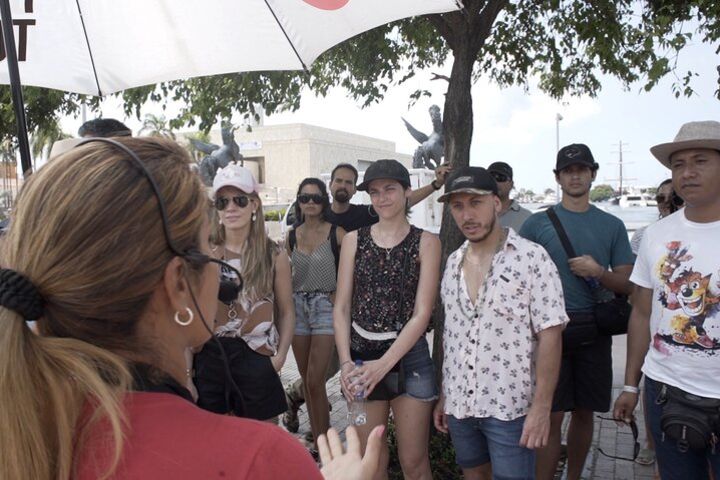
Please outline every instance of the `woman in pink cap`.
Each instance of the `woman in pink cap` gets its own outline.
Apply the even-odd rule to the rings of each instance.
[[[199,396],[198,406],[217,413],[228,413],[259,420],[273,420],[287,409],[285,395],[278,373],[284,364],[293,337],[295,321],[290,264],[287,253],[267,237],[257,183],[249,170],[233,162],[217,172],[213,185],[214,205],[219,217],[214,255],[236,267],[241,273],[245,285],[237,298],[229,304],[220,304],[216,315],[214,333],[220,339],[224,352],[213,342],[209,342],[195,358],[195,381]],[[221,275],[232,277],[234,272],[222,270]]]

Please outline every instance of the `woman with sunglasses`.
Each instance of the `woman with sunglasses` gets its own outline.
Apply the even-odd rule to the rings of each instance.
[[[399,461],[406,479],[432,479],[428,453],[428,441],[432,409],[438,396],[434,369],[425,335],[434,305],[439,282],[440,244],[437,236],[412,226],[407,220],[410,183],[409,171],[396,160],[378,160],[369,167],[358,189],[367,191],[379,219],[378,223],[347,234],[342,245],[335,306],[333,313],[336,343],[341,367],[341,384],[343,392],[348,400],[362,391],[366,399],[366,424],[357,427],[364,445],[373,427],[386,424],[392,409],[398,444]],[[380,478],[387,478],[388,451],[385,447],[381,456]],[[362,366],[353,365],[358,359],[364,362]]]
[[[292,261],[292,275],[296,321],[294,338],[292,344],[293,351],[303,384],[313,438],[316,439],[330,427],[328,398],[325,383],[334,348],[334,337],[332,311],[333,307],[332,300],[336,287],[336,264],[338,253],[345,231],[326,221],[325,216],[329,208],[329,199],[325,184],[318,178],[306,178],[299,185],[295,207],[295,217],[299,223],[288,235],[287,249]]]
[[[659,214],[659,220],[679,210],[683,206],[684,202],[674,191],[672,184],[672,179],[666,179],[658,185],[656,192],[656,197],[657,207]],[[647,226],[643,226],[635,231],[631,239],[631,246],[633,253],[637,255],[641,241]]]
[[[275,426],[207,412],[196,407],[184,385],[187,373],[184,351],[208,341],[218,302],[219,270],[210,255],[207,197],[198,176],[191,171],[189,154],[181,147],[165,139],[94,139],[55,158],[25,182],[13,212],[11,229],[2,244],[0,281],[0,479],[123,479],[288,478],[322,478],[311,458],[294,438]],[[330,430],[330,445],[322,437],[320,444],[326,478],[369,478],[379,451],[379,431],[372,436],[376,456],[360,460],[357,438],[351,428],[347,432],[349,454],[342,454],[337,434]],[[26,321],[37,321],[38,335],[29,329]]]
[[[220,303],[215,321],[214,332],[224,347],[225,354],[213,343],[209,343],[195,357],[195,379],[199,396],[198,406],[217,413],[229,413],[253,419],[275,421],[277,416],[287,409],[285,395],[278,373],[284,364],[294,333],[295,315],[293,303],[290,264],[287,254],[268,238],[265,228],[261,201],[258,195],[258,186],[251,172],[238,164],[232,163],[218,171],[213,183],[214,204],[219,218],[219,225],[214,254],[240,271],[244,282],[242,292],[228,304]],[[223,270],[222,276],[232,277],[234,272]],[[226,371],[224,355],[228,357],[230,373]]]

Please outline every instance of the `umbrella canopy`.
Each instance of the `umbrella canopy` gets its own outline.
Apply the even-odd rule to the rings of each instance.
[[[445,12],[462,8],[458,0],[121,0],[54,0],[50,1],[10,0],[22,84],[93,95],[103,95],[142,85],[206,75],[245,71],[294,70],[306,68],[323,52],[346,39],[382,24],[410,16]],[[0,66],[0,83],[10,83],[7,69]],[[0,53],[0,65],[6,61],[4,48]]]

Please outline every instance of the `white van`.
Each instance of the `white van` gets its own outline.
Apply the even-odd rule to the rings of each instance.
[[[437,198],[441,195],[442,189],[434,192],[421,202],[412,207],[409,220],[411,224],[434,233],[439,233],[442,220],[442,211],[443,205],[437,202]],[[431,181],[435,179],[435,172],[428,169],[409,169],[412,190],[428,185]],[[294,222],[293,216],[295,207],[294,201],[287,210],[281,222],[281,232],[282,240],[284,240],[288,229]],[[354,204],[370,204],[370,199],[366,192],[357,191],[350,201]],[[325,182],[329,191],[330,173],[323,173],[320,178]],[[364,171],[359,172],[358,184],[362,183],[364,176]]]

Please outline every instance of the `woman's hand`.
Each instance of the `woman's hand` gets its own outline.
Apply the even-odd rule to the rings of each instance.
[[[362,366],[357,367],[353,375],[352,381],[349,386],[348,391],[353,391],[357,387],[362,388],[365,397],[369,396],[376,386],[385,376],[390,371],[391,367],[386,366],[385,362],[381,359],[379,360],[371,360],[364,362]]]
[[[324,478],[330,480],[338,479],[347,480],[369,480],[373,478],[378,468],[381,449],[384,439],[383,434],[385,426],[381,425],[374,428],[369,435],[366,451],[364,457],[361,454],[361,445],[356,431],[353,426],[348,426],[346,430],[347,451],[343,452],[342,443],[337,432],[332,428],[324,435],[319,436],[317,442],[319,454],[322,464],[321,472]]]
[[[340,371],[340,377],[341,389],[343,394],[347,400],[352,399],[353,396],[350,389],[350,384],[354,378],[352,373],[355,367],[353,362],[349,361],[345,361],[341,366]]]
[[[286,355],[287,354],[283,355],[279,353],[271,357],[271,363],[276,372],[280,372],[286,360]]]

